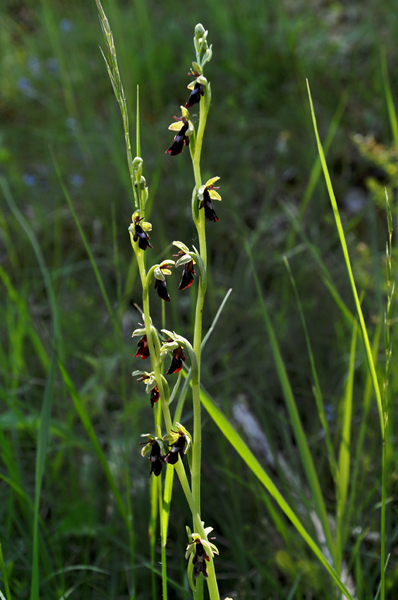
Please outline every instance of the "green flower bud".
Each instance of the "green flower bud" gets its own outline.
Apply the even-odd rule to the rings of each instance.
[[[205,34],[205,29],[201,23],[198,23],[195,27],[195,37],[199,39],[200,38]]]

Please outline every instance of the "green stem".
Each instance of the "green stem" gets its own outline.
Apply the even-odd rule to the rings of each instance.
[[[159,479],[158,491],[159,493],[159,507],[160,521],[161,543],[161,560],[162,582],[162,600],[168,600],[167,585],[167,570],[166,547],[166,541],[164,538],[164,529],[162,525],[163,510],[163,506],[162,489],[161,480]]]
[[[386,489],[387,467],[386,447],[387,445],[387,421],[385,418],[385,424],[382,451],[382,490],[381,513],[381,587],[380,600],[385,600],[385,564],[386,560],[385,547],[385,531],[386,509]]]
[[[207,540],[207,537],[199,514],[192,495],[189,486],[184,467],[180,458],[175,466],[176,471],[187,500],[192,513],[195,533],[199,534],[201,538]],[[210,554],[210,560],[207,567],[208,576],[207,581],[208,591],[209,589],[210,600],[220,600],[214,565],[212,557]],[[200,579],[203,580],[203,575]]]
[[[0,569],[2,573],[5,588],[6,596],[7,600],[11,600],[11,594],[8,581],[8,577],[6,565],[5,566],[4,560],[1,543],[0,544]]]
[[[192,488],[194,500],[199,512],[201,501],[200,497],[201,477],[201,413],[200,390],[201,354],[202,328],[202,321],[204,300],[206,291],[206,282],[200,277],[196,307],[193,347],[197,360],[197,375],[192,379],[194,424],[193,439],[192,480]],[[201,152],[204,132],[207,116],[205,105],[205,98],[202,97],[200,103],[200,116],[198,129],[195,142],[195,148],[192,159],[196,190],[197,191],[202,184],[200,165]],[[199,250],[205,269],[207,265],[207,254],[204,210],[199,210],[199,216],[197,221],[195,219],[199,240]]]

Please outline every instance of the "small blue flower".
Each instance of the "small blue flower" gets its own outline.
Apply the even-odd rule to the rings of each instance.
[[[84,177],[81,175],[77,173],[71,175],[70,180],[73,186],[76,187],[80,187],[84,182]]]
[[[73,24],[72,21],[66,18],[65,18],[61,20],[59,24],[59,29],[64,32],[66,33],[70,32],[73,28]]]
[[[20,77],[17,82],[17,85],[20,91],[25,95],[29,97],[31,97],[35,95],[34,89],[32,87],[31,83],[29,79],[25,77]]]
[[[35,175],[27,173],[24,173],[22,177],[22,180],[25,185],[32,187],[36,185],[37,183],[37,179]]]
[[[326,404],[324,408],[325,408],[325,413],[326,419],[329,423],[330,422],[334,419],[334,409],[333,405],[329,404]]]

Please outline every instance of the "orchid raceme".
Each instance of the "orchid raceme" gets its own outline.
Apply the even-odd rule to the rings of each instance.
[[[133,331],[133,336],[140,336],[134,358],[149,359],[151,366],[147,371],[134,371],[133,376],[139,376],[138,381],[144,383],[152,406],[159,406],[160,410],[154,411],[157,435],[143,434],[147,441],[141,453],[143,457],[149,453],[150,473],[160,478],[164,468],[174,468],[179,478],[192,515],[192,521],[197,534],[192,534],[188,554],[192,555],[189,562],[188,571],[194,566],[198,586],[196,600],[203,598],[203,576],[206,580],[211,600],[219,600],[218,587],[212,558],[218,551],[207,539],[207,533],[200,518],[201,502],[201,434],[200,375],[202,332],[202,315],[207,283],[207,256],[205,219],[218,220],[210,202],[221,199],[214,185],[220,178],[214,177],[203,186],[202,181],[200,163],[204,132],[211,101],[211,86],[204,73],[204,66],[212,59],[212,47],[207,43],[208,33],[201,24],[196,25],[194,33],[195,58],[189,73],[194,78],[188,86],[190,94],[185,106],[181,106],[181,116],[176,117],[168,129],[175,134],[172,144],[165,152],[173,157],[181,154],[185,146],[189,147],[193,170],[194,192],[188,200],[199,241],[199,249],[190,250],[183,242],[173,242],[178,249],[177,261],[167,260],[146,269],[147,250],[153,248],[149,236],[153,226],[146,219],[146,208],[149,192],[144,173],[144,163],[140,153],[138,105],[137,110],[137,141],[136,156],[133,160],[129,139],[127,107],[124,97],[112,34],[99,0],[97,0],[109,58],[109,62],[104,55],[112,85],[121,108],[124,121],[127,155],[136,208],[129,229],[130,241],[136,258],[142,286],[142,314],[144,325]],[[169,292],[172,271],[172,267],[182,267],[182,274],[178,289],[185,290],[198,278],[195,318],[191,341],[175,332],[164,328],[161,333],[168,338],[162,341],[161,335],[151,317],[150,304],[150,283],[155,279],[154,287],[159,297],[168,304],[173,304],[174,298]],[[183,368],[188,359],[192,380],[193,434],[178,422],[174,424],[170,413],[170,404],[177,394]],[[166,557],[164,553],[162,560],[162,575],[163,597],[167,598],[167,580]],[[190,484],[186,475],[184,466],[180,459],[189,452]],[[199,117],[195,114],[195,124],[190,120],[189,107],[198,106]],[[164,359],[171,352],[171,363],[163,376]],[[162,422],[167,431],[162,437],[161,430]],[[211,569],[207,570],[204,565],[210,560]],[[174,385],[170,395],[169,385],[174,380]]]

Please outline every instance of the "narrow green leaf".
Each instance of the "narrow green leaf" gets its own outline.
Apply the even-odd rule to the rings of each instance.
[[[245,443],[224,415],[215,405],[209,396],[202,388],[200,394],[202,403],[205,408],[213,420],[237,452],[274,499],[285,514],[325,568],[348,600],[354,600],[335,570],[325,557],[319,547],[307,532],[294,512],[287,503],[263,468]]]
[[[5,565],[4,560],[1,543],[0,544],[0,569],[2,573],[3,577],[6,594],[6,598],[4,598],[4,596],[0,590],[0,599],[3,600],[12,600],[12,598],[9,586],[7,570]]]
[[[283,392],[290,419],[298,445],[303,466],[305,470],[316,508],[318,516],[320,519],[330,553],[334,557],[335,547],[324,501],[318,478],[297,407],[290,383],[280,351],[279,345],[265,304],[249,246],[246,243],[246,248],[249,258],[265,325],[269,338],[279,379]]]
[[[388,113],[396,151],[398,154],[398,121],[391,90],[389,77],[388,73],[386,55],[385,48],[381,47],[380,51],[381,57],[381,70],[384,88],[385,95],[387,104]]]
[[[370,346],[369,339],[357,291],[349,256],[343,228],[336,200],[326,162],[317,127],[316,120],[309,84],[307,79],[308,93],[313,123],[319,154],[326,183],[332,208],[341,245],[352,290],[359,320],[361,332],[368,364],[372,379],[379,415],[381,433],[384,440],[384,431],[385,427],[384,422],[382,401],[375,367]]]
[[[117,332],[118,327],[114,313],[99,270],[88,242],[72,203],[70,196],[63,182],[59,166],[53,151],[50,149],[53,162],[58,178],[62,190],[66,199],[84,245],[99,286],[103,298],[110,317]]]
[[[305,336],[311,367],[315,387],[314,394],[321,424],[325,433],[325,437],[331,471],[334,479],[336,477],[337,469],[337,465],[332,442],[330,436],[329,427],[324,408],[323,395],[321,390],[316,368],[315,361],[310,341],[303,310],[297,288],[290,266],[286,257],[284,257],[284,261],[289,274],[289,275],[296,299]]]
[[[108,463],[95,433],[95,431],[82,401],[74,386],[72,381],[63,364],[58,360],[58,365],[65,384],[74,404],[76,410],[80,418],[90,440],[100,464],[103,469],[110,486],[115,499],[116,504],[120,513],[128,528],[130,531],[131,524],[127,516],[126,509],[119,491],[110,470]]]
[[[322,280],[329,291],[336,304],[349,323],[354,323],[354,317],[349,309],[342,299],[321,256],[320,255],[319,250],[315,245],[311,243],[305,234],[302,227],[292,209],[287,203],[282,202],[281,205],[287,215],[290,219],[294,228],[308,249],[311,255],[318,266],[321,273]]]
[[[342,402],[343,406],[342,415],[342,434],[339,453],[338,474],[336,481],[337,502],[336,535],[336,541],[337,551],[339,559],[338,564],[340,567],[343,554],[343,548],[345,541],[345,537],[343,527],[345,524],[347,495],[350,476],[351,436],[351,422],[352,416],[353,394],[354,375],[357,329],[357,325],[354,324],[351,341],[348,378],[345,393]]]
[[[53,395],[53,383],[54,379],[56,362],[54,352],[53,352],[48,372],[41,413],[37,447],[36,464],[35,487],[34,521],[33,528],[33,554],[32,561],[31,600],[39,600],[39,524],[39,509],[41,488],[49,437],[50,424]]]

